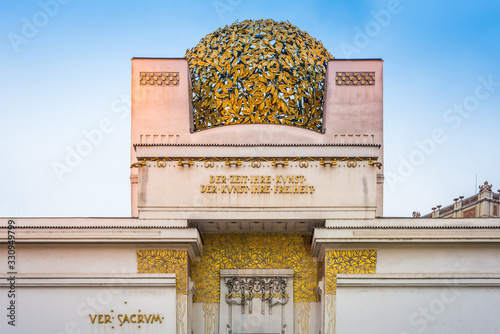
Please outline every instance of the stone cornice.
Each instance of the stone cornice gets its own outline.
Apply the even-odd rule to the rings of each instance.
[[[182,158],[191,157],[211,157],[244,158],[250,157],[259,158],[295,158],[299,157],[304,158],[338,158],[353,157],[370,158],[377,161],[380,153],[380,145],[365,144],[337,145],[280,145],[276,144],[262,145],[193,145],[186,144],[182,145],[162,145],[136,144],[134,147],[136,151],[136,156],[139,161],[144,158],[157,157]]]
[[[231,144],[209,143],[137,143],[132,145],[135,147],[140,146],[166,146],[164,147],[175,146],[187,147],[194,146],[205,146],[228,147],[257,147],[261,146],[266,147],[311,147],[324,146],[328,147],[345,146],[351,146],[355,147],[359,146],[363,147],[367,146],[380,148],[382,144],[374,144],[360,143],[356,144],[338,143],[313,143],[295,144],[291,143],[279,144],[270,143],[258,144]]]
[[[158,225],[158,221],[145,221],[142,225],[138,219],[109,219],[107,225],[105,219],[93,219],[68,218],[56,220],[50,219],[39,219],[28,218],[24,219],[14,219],[15,224],[7,225],[9,220],[5,220],[0,227],[5,233],[0,233],[0,245],[9,242],[8,233],[15,236],[15,245],[26,244],[119,244],[154,245],[154,247],[163,247],[187,250],[192,258],[195,259],[200,256],[203,250],[203,241],[198,228],[187,227],[187,221],[184,221],[184,226],[181,225],[182,221],[173,221],[172,224]],[[118,222],[123,224],[114,225]],[[132,220],[133,224],[129,224]]]
[[[16,286],[23,287],[114,287],[138,287],[145,288],[152,287],[156,288],[161,287],[168,287],[175,288],[175,274],[123,274],[119,273],[115,274],[86,274],[82,273],[76,274],[63,274],[17,273],[15,277]],[[11,276],[8,274],[2,274],[0,277],[0,287],[8,287],[10,283],[7,279]]]
[[[135,226],[125,225],[121,226],[117,225],[85,225],[81,226],[63,225],[39,225],[35,226],[35,225],[31,226],[17,226],[16,229],[99,229],[158,229],[191,229],[190,227],[184,226],[166,226],[154,225],[150,226],[136,225]],[[7,226],[0,226],[0,229],[7,229]]]
[[[397,219],[353,220],[347,226],[345,221],[337,222],[333,220],[327,221],[325,228],[315,228],[312,237],[312,251],[314,257],[322,257],[325,250],[354,245],[359,248],[362,244],[370,245],[384,243],[396,244],[401,243],[500,243],[500,219],[483,220],[479,219],[431,219],[425,220],[411,218],[407,219]],[[435,226],[429,223],[434,222]]]
[[[458,274],[454,273],[452,274],[362,274],[337,274],[337,288],[346,287],[360,287],[364,288],[371,287],[500,287],[500,274],[496,273],[462,273]]]
[[[471,225],[473,226],[455,225],[446,226],[440,225],[426,225],[418,226],[420,225],[397,226],[392,226],[388,225],[384,226],[383,225],[379,226],[373,226],[369,225],[363,226],[350,226],[346,225],[340,226],[335,226],[321,227],[327,229],[339,230],[350,229],[406,229],[500,229],[500,224],[498,225]]]

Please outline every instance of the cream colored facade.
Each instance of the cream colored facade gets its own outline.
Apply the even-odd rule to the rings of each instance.
[[[13,264],[2,274],[0,300],[6,316],[0,323],[0,333],[165,333],[194,334],[293,333],[500,333],[500,219],[444,219],[382,218],[383,172],[383,64],[381,60],[332,60],[328,61],[322,133],[288,125],[260,124],[234,124],[193,132],[189,66],[186,59],[132,59],[131,218],[2,218],[0,263]],[[345,85],[340,78],[358,75],[352,73],[373,73],[374,85]]]

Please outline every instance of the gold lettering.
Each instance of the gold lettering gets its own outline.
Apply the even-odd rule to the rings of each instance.
[[[161,323],[162,323],[161,316],[160,318],[159,314],[155,315],[153,315],[153,317],[151,321],[152,324],[155,320],[160,322]]]
[[[144,323],[143,319],[143,315],[141,314],[139,314],[138,317],[137,323]]]
[[[217,186],[213,185],[201,185],[201,193],[217,193]]]
[[[123,323],[123,319],[120,318],[124,316],[121,314],[120,313],[117,317],[120,323],[120,325],[121,327]]]
[[[92,324],[93,324],[97,316],[98,315],[94,315],[93,319],[92,317],[89,313],[89,317],[90,319]]]
[[[200,193],[244,194],[248,193],[257,194],[269,194],[272,192],[276,194],[313,194],[315,190],[313,186],[304,184],[307,179],[302,175],[277,175],[273,177],[272,175],[231,175],[227,176],[221,175],[209,175],[209,184],[200,185]],[[220,189],[218,185],[220,183]]]
[[[152,316],[150,313],[149,317],[145,315],[144,316],[145,320],[146,318],[146,323],[150,323],[149,322]]]
[[[219,175],[215,176],[211,175],[209,176],[210,182],[211,184],[215,183],[219,184],[220,183],[226,183],[226,176]]]
[[[132,314],[130,317],[130,320],[132,323],[136,323],[136,321],[132,319],[135,317],[137,317],[137,315],[136,314]]]
[[[230,183],[239,184],[243,184],[247,183],[247,176],[241,175],[231,175],[230,178]]]
[[[111,316],[108,314],[104,315],[105,319],[104,318],[104,323],[112,323],[111,320]]]
[[[101,315],[98,315],[98,323],[104,323],[103,319],[102,321],[103,315],[99,314]]]

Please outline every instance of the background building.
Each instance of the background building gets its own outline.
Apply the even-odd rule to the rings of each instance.
[[[424,218],[470,218],[479,217],[484,218],[495,217],[499,217],[499,212],[498,208],[500,203],[499,196],[500,190],[496,193],[492,191],[492,185],[489,185],[486,180],[483,185],[479,186],[479,193],[476,194],[467,198],[463,196],[454,199],[454,204],[448,205],[444,207],[438,205],[432,208],[432,212],[424,216]]]

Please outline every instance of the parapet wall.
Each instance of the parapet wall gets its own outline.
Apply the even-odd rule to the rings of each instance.
[[[213,158],[222,159],[230,157],[245,159],[274,158],[305,159],[316,154],[316,159],[346,159],[362,158],[383,163],[383,72],[381,60],[330,60],[327,69],[325,100],[323,112],[323,133],[288,125],[260,124],[240,124],[221,126],[201,131],[193,132],[191,97],[190,93],[191,81],[187,59],[157,59],[133,58],[132,63],[132,110],[131,163],[136,163],[138,159],[153,158],[169,159],[174,158]],[[369,177],[375,190],[373,197],[375,202],[368,201],[377,208],[375,215],[382,215],[383,181],[383,169],[379,165],[375,177]],[[131,173],[132,191],[132,216],[139,216],[137,205],[145,205],[138,192],[138,169],[133,168]],[[354,192],[359,190],[347,187],[342,189],[343,197],[358,196]],[[318,155],[312,146],[325,145],[323,155]],[[295,146],[287,157],[280,153],[288,146]],[[179,147],[183,153],[172,156],[173,147]],[[274,149],[257,150],[256,147],[277,145]],[[226,145],[235,146],[234,149],[223,151],[219,148]],[[342,205],[336,199],[330,198],[331,205]],[[355,205],[362,206],[368,204],[366,200]],[[375,147],[367,155],[366,147]],[[200,153],[200,145],[204,146]]]

